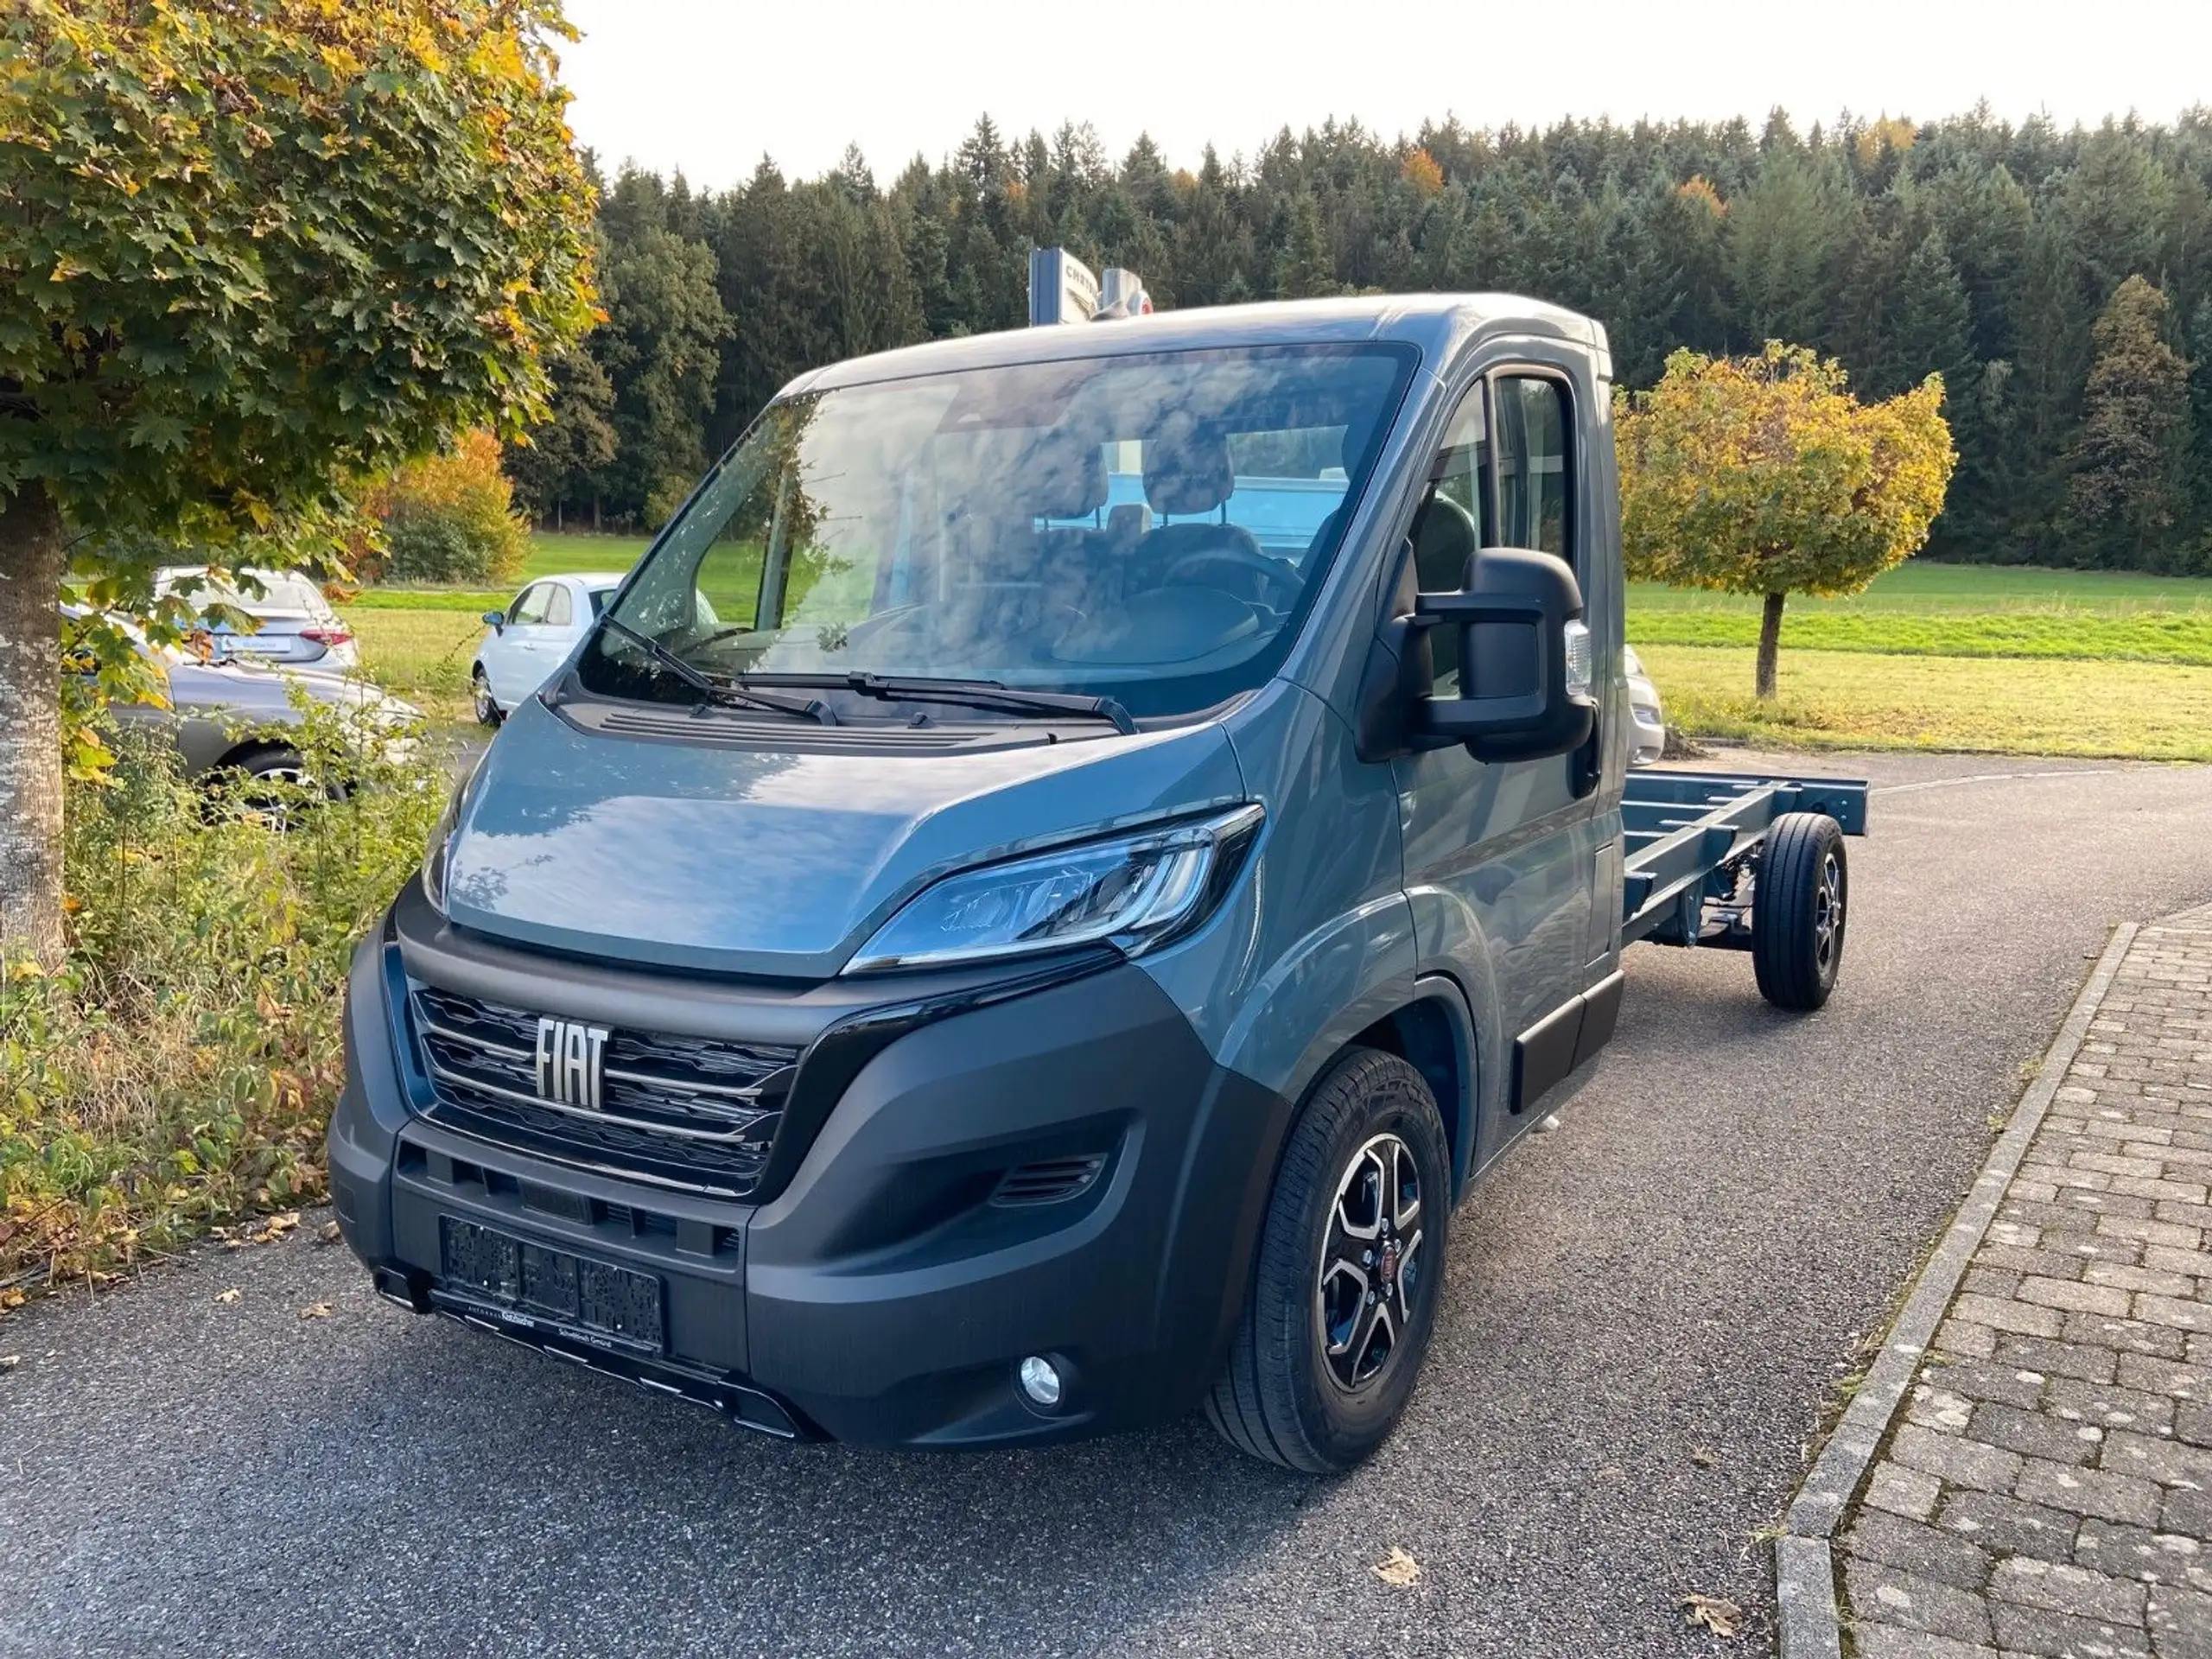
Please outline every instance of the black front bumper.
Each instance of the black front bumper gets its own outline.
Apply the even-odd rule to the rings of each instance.
[[[974,1446],[1064,1438],[1159,1421],[1192,1408],[1217,1369],[1239,1306],[1288,1108],[1272,1092],[1216,1065],[1178,1008],[1135,966],[1084,963],[1057,982],[1014,973],[1020,995],[994,994],[986,979],[952,987],[917,1017],[912,987],[881,982],[874,993],[905,1011],[864,1045],[847,1045],[834,1097],[787,1132],[765,1201],[741,1203],[640,1182],[458,1134],[417,1114],[402,1071],[411,1037],[393,997],[408,974],[467,976],[521,1005],[573,1017],[621,1018],[648,1006],[668,1029],[721,1033],[749,1025],[785,1041],[806,1022],[805,998],[785,988],[670,982],[614,967],[584,968],[461,938],[435,922],[411,892],[397,909],[397,933],[363,945],[348,985],[346,1083],[330,1130],[331,1185],[342,1229],[388,1295],[719,1408],[750,1427],[873,1443]],[[664,1351],[641,1355],[518,1309],[496,1307],[441,1277],[441,1217],[473,1221],[526,1242],[655,1275],[664,1286]],[[1015,1367],[1029,1354],[1048,1357],[1067,1384],[1058,1410],[1033,1408],[1015,1388]],[[824,1032],[868,1025],[867,1009],[816,1009]],[[1092,1168],[1088,1185],[1015,1173]]]

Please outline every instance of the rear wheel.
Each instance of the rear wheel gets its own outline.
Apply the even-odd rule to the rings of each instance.
[[[272,830],[286,830],[316,792],[314,779],[300,753],[289,747],[273,745],[250,751],[225,766],[215,776],[219,798],[240,815]]]
[[[479,722],[489,727],[495,727],[500,723],[503,715],[493,696],[485,671],[480,665],[472,671],[472,690],[474,715]]]
[[[1840,828],[1833,817],[1817,813],[1791,813],[1777,817],[1764,842],[1753,902],[1751,934],[1755,973],[1761,994],[1776,1007],[1809,1012],[1824,1005],[1836,983],[1845,941],[1848,892],[1847,861]]]
[[[1398,1056],[1362,1048],[1348,1052],[1325,1073],[1291,1134],[1263,1225],[1255,1273],[1227,1363],[1205,1402],[1209,1421],[1233,1445],[1253,1456],[1300,1471],[1321,1474],[1357,1465],[1388,1436],[1406,1406],[1429,1339],[1442,1281],[1450,1203],[1448,1153],[1438,1107],[1421,1074]]]

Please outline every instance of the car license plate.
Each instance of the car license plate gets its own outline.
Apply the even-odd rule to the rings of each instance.
[[[664,1351],[663,1286],[658,1277],[529,1243],[471,1222],[441,1217],[442,1275],[452,1287],[569,1334],[655,1354]]]

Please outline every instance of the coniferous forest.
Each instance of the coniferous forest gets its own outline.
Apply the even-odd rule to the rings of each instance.
[[[1538,132],[1433,124],[1394,141],[1350,124],[1279,135],[1247,158],[1207,150],[1195,171],[1173,168],[1146,138],[1115,160],[1087,125],[1011,140],[983,118],[950,158],[880,180],[855,150],[821,179],[791,181],[765,159],[746,185],[717,194],[631,169],[601,183],[601,325],[558,369],[554,419],[508,458],[523,499],[544,522],[608,528],[657,525],[700,472],[790,377],[824,361],[926,339],[1022,325],[1029,247],[1062,243],[1088,262],[1136,269],[1163,308],[1370,290],[1510,289],[1561,303],[1605,322],[1622,385],[1651,385],[1672,349],[1744,353],[1780,338],[1840,359],[1860,394],[1885,397],[1939,372],[1961,464],[1928,552],[1935,557],[2212,575],[2212,109],[2196,108],[2171,125],[2113,119],[2094,130],[2000,121],[1983,111],[1929,123],[1748,124],[1564,123]]]

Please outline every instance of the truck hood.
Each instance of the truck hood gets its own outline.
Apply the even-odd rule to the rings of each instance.
[[[1219,724],[1031,745],[969,753],[801,753],[601,735],[580,730],[532,699],[517,709],[486,753],[448,841],[446,888],[451,920],[467,929],[570,953],[700,970],[819,979],[833,974],[905,900],[944,872],[1036,847],[1245,798],[1234,751]]]

